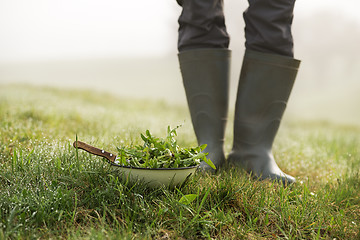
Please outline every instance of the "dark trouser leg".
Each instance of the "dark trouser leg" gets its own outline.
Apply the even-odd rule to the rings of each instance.
[[[293,57],[293,40],[291,30],[295,0],[249,0],[249,6],[243,15],[245,22],[245,32],[246,44],[245,42],[246,49],[260,52],[277,54],[287,56]]]
[[[178,20],[179,24],[178,51],[180,52],[185,50],[201,48],[228,48],[229,42],[229,37],[226,30],[223,9],[223,0],[183,0],[181,4],[183,9],[181,14]]]

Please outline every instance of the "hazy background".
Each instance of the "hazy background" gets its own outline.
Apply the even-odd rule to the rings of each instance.
[[[63,88],[90,89],[105,91],[122,97],[153,98],[180,104],[186,103],[177,60],[177,18],[181,11],[175,0],[134,0],[130,1],[106,0],[0,0],[0,84],[17,83],[54,86]],[[360,84],[359,80],[360,72],[360,0],[298,0],[296,4],[293,31],[295,42],[295,57],[303,61],[288,108],[287,116],[294,118],[317,119],[342,123],[360,124]],[[247,8],[247,0],[225,0],[226,20],[231,38],[231,48],[233,52],[231,91],[231,107],[233,108],[239,72],[244,51],[243,23],[242,12]]]

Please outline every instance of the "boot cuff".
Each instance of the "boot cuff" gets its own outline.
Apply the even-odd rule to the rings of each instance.
[[[276,54],[264,53],[252,50],[251,50],[246,49],[244,59],[250,60],[257,61],[267,64],[276,65],[288,68],[296,69],[296,71],[299,67],[301,61],[290,57]]]
[[[200,49],[194,49],[183,51],[178,54],[179,61],[183,63],[188,62],[199,61],[214,60],[225,59],[229,59],[231,56],[231,50],[227,49],[215,48],[202,48]]]

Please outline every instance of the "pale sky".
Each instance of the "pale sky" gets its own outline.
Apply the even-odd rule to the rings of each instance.
[[[162,55],[172,51],[176,51],[177,17],[181,10],[174,0],[133,0],[129,1],[117,0],[0,0],[0,62],[14,61],[44,60],[74,58],[109,57],[130,57]],[[305,17],[319,11],[328,11],[351,18],[360,23],[360,0],[297,0],[294,16]],[[225,5],[229,2],[242,0],[225,0]],[[244,9],[239,9],[240,15]]]

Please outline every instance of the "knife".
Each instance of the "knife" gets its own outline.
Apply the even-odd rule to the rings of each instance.
[[[95,147],[83,142],[79,141],[74,141],[73,146],[76,148],[78,148],[86,151],[92,154],[106,158],[111,163],[115,163],[115,161],[117,156],[111,153],[101,149]]]

